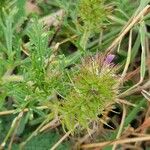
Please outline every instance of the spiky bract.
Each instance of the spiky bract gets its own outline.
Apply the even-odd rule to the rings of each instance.
[[[98,119],[98,115],[103,113],[104,110],[111,105],[114,104],[118,93],[118,80],[116,74],[115,76],[116,67],[114,67],[114,65],[106,63],[105,61],[105,57],[104,56],[96,55],[95,57],[91,57],[87,59],[85,59],[80,67],[80,70],[77,75],[72,78],[72,89],[70,93],[66,98],[66,101],[60,106],[59,113],[60,113],[62,117],[61,121],[66,127],[69,130],[73,129],[76,124],[84,128],[88,128],[88,126],[91,121],[95,121]]]
[[[104,3],[105,0],[81,0],[79,1],[78,14],[79,16],[84,25],[84,29],[85,28],[88,30],[92,30],[92,32],[95,31],[93,32],[99,31],[103,24],[103,23],[107,18],[107,13],[108,15],[105,4]]]

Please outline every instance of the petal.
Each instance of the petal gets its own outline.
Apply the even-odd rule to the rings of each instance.
[[[115,57],[115,55],[111,54],[110,54],[106,57],[105,62],[106,64],[110,64],[113,60]]]

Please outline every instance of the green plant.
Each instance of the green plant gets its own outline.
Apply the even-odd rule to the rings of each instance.
[[[65,78],[65,71],[64,73],[65,68],[70,62],[70,58],[66,60],[66,57],[62,55],[58,56],[58,57],[52,54],[52,50],[48,46],[48,37],[52,33],[46,32],[42,24],[38,23],[37,19],[34,18],[30,23],[25,32],[21,35],[18,30],[19,30],[20,26],[18,26],[13,22],[16,15],[17,15],[17,11],[13,11],[15,12],[11,14],[6,12],[4,17],[9,18],[9,20],[5,20],[1,24],[3,31],[2,37],[3,36],[5,37],[1,43],[1,47],[2,51],[0,51],[1,55],[1,65],[0,63],[1,73],[0,71],[1,78],[0,95],[1,93],[0,109],[5,110],[7,106],[5,108],[4,105],[6,97],[8,97],[13,105],[12,104],[11,109],[15,109],[15,113],[23,113],[25,108],[30,110],[26,113],[29,114],[24,126],[25,126],[35,114],[39,115],[37,118],[42,116],[41,122],[47,117],[46,114],[48,113],[37,109],[38,106],[45,105],[52,100],[56,100],[58,93],[66,95],[67,91],[66,88],[67,86],[65,82],[67,78]],[[15,127],[20,125],[20,118],[15,117],[9,131],[3,141],[1,146],[4,147],[7,143],[8,139],[11,135],[16,133]],[[21,39],[24,34],[29,37],[30,41],[25,45]],[[24,49],[29,51],[24,53]]]
[[[71,82],[70,92],[65,98],[64,102],[59,104],[57,112],[61,117],[61,121],[68,130],[72,130],[76,125],[77,123],[80,127],[87,128],[88,128],[90,122],[99,120],[98,115],[102,115],[106,111],[110,111],[112,106],[115,102],[118,94],[118,80],[119,80],[116,74],[115,75],[116,69],[116,68],[112,63],[106,62],[105,58],[106,57],[101,54],[97,54],[96,56],[86,58],[79,67],[77,74],[72,76],[68,75]]]
[[[3,0],[0,6],[0,104],[0,130],[2,134],[0,136],[1,148],[16,149],[22,146],[21,148],[30,149],[56,148],[60,143],[72,133],[73,139],[68,137],[67,148],[60,145],[63,149],[71,149],[68,143],[72,141],[74,146],[76,140],[80,141],[79,145],[87,142],[107,141],[106,143],[113,143],[126,135],[130,142],[130,136],[141,134],[138,129],[128,134],[129,126],[135,128],[132,122],[138,117],[139,123],[136,124],[140,130],[143,126],[143,117],[147,122],[149,111],[147,103],[143,97],[149,100],[149,93],[148,89],[150,84],[149,79],[150,70],[149,67],[149,54],[148,47],[150,34],[148,33],[150,24],[149,21],[149,0],[135,0],[134,2],[130,0],[116,0],[112,1],[98,0],[64,0],[44,1],[40,0],[30,3],[30,6],[35,6],[40,9],[40,14],[36,14],[33,9],[33,14],[25,14],[29,11],[25,0]],[[55,21],[51,24],[45,25],[39,23],[47,17],[42,18],[45,14],[50,15],[50,21]],[[125,144],[116,144],[112,147],[106,147],[106,149],[124,148]],[[145,127],[144,132],[146,139],[149,133],[148,126]],[[61,12],[66,12],[60,17],[56,17],[61,7]],[[115,64],[111,63],[114,56],[109,53],[116,54]],[[66,134],[58,141],[58,137],[62,136],[66,130]],[[47,130],[58,126],[57,130]],[[47,133],[41,134],[45,129]],[[131,146],[136,148],[136,143]],[[44,22],[50,22],[46,19]],[[138,113],[142,114],[142,118]],[[108,140],[115,140],[113,142]],[[55,142],[57,143],[52,147]]]
[[[104,25],[104,21],[106,21],[108,13],[107,10],[105,2],[105,0],[80,0],[78,6],[79,4],[78,9],[78,14],[79,20],[83,25],[83,29],[93,33],[96,32],[100,32],[100,30]]]
[[[89,38],[92,32],[93,33],[99,33],[102,27],[104,27],[104,23],[107,19],[108,12],[107,8],[105,4],[105,0],[80,0],[78,5],[77,12],[79,19],[79,24],[81,21],[83,33],[80,44],[83,48],[84,50],[86,49],[86,45]]]

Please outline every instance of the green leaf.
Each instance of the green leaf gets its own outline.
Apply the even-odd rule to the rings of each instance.
[[[140,25],[140,30],[139,30],[141,38],[141,45],[142,49],[141,60],[141,67],[140,71],[141,79],[144,79],[146,70],[146,27],[144,21],[142,21]]]

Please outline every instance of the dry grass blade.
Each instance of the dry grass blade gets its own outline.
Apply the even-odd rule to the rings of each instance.
[[[51,128],[51,129],[56,127],[60,125],[60,121],[58,120],[61,118],[57,118],[53,120],[44,126],[38,131],[41,132],[42,132]]]
[[[77,123],[74,128],[74,129],[71,130],[66,133],[52,148],[50,148],[50,150],[54,150],[67,138],[71,133],[78,125]]]
[[[131,143],[145,141],[150,141],[150,136],[148,135],[149,136],[145,135],[147,136],[133,138],[119,139],[120,140],[110,141],[98,143],[86,144],[81,146],[81,147],[86,149],[89,148],[97,148],[97,147],[101,148],[107,146],[116,144],[119,145],[120,144]]]
[[[150,102],[150,93],[144,90],[141,91],[143,92],[141,92],[146,99]]]
[[[24,111],[20,112],[18,116],[13,120],[10,128],[6,136],[0,146],[0,150],[2,147],[2,150],[5,146],[9,138],[15,130],[16,127],[18,126],[20,118],[23,116],[23,112]]]
[[[51,150],[55,150],[66,138],[70,135],[72,131],[68,131],[56,144],[51,148],[49,149]]]
[[[119,99],[118,98],[116,102],[119,103],[124,104],[129,106],[136,107],[137,105],[127,101],[128,100]]]
[[[117,46],[121,39],[123,39],[123,38],[131,29],[141,18],[149,12],[150,6],[150,5],[148,5],[138,14],[136,14],[138,15],[134,17],[129,20],[126,25],[120,33],[119,35],[112,43],[108,48],[106,51],[108,53],[112,53],[113,49]]]
[[[127,92],[122,93],[117,97],[119,98],[123,98],[130,95],[135,93],[140,92],[143,90],[150,88],[150,81],[147,81],[144,85],[136,87],[136,88],[131,90]]]
[[[19,126],[20,124],[21,119],[23,116],[23,112],[21,112],[18,116],[17,120],[14,131],[12,134],[11,138],[9,143],[8,150],[12,150],[13,142],[16,134]]]
[[[126,115],[126,109],[124,103],[123,106],[123,113],[121,122],[118,133],[116,139],[119,139],[121,135],[121,133],[123,129],[124,124]],[[112,150],[115,150],[117,146],[116,142],[113,146]]]
[[[132,42],[132,30],[130,30],[129,41],[128,47],[128,51],[126,63],[122,74],[121,79],[123,80],[126,75],[130,62],[131,56]]]
[[[17,111],[15,110],[7,110],[9,111],[4,111],[0,112],[0,116],[4,115],[8,115],[13,114]],[[48,109],[48,107],[46,106],[38,106],[40,107],[36,107],[36,109],[41,110]],[[22,111],[24,112],[28,112],[29,110],[30,109],[26,108]]]

